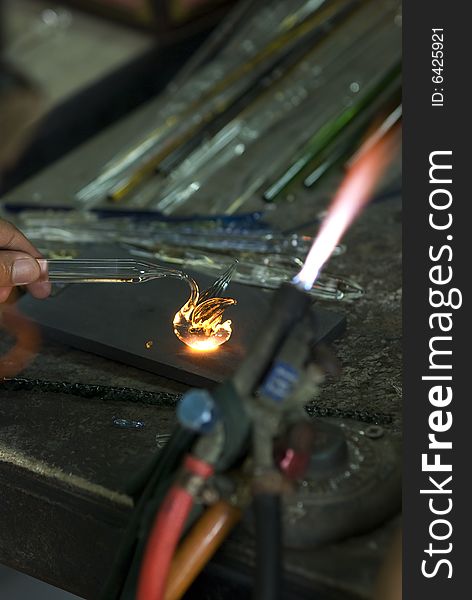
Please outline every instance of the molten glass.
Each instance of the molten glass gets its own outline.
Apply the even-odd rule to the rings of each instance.
[[[193,282],[192,290],[190,299],[176,314],[173,321],[174,333],[180,340],[192,349],[206,352],[215,350],[221,345],[228,341],[232,333],[231,321],[227,320],[222,323],[224,310],[229,306],[236,304],[235,299],[218,297],[206,298],[201,296],[196,282]]]

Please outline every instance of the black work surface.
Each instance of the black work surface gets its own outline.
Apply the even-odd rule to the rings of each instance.
[[[80,349],[92,352],[187,384],[202,385],[220,382],[231,376],[263,324],[269,309],[272,293],[239,284],[230,284],[225,295],[237,299],[237,304],[225,311],[224,317],[232,320],[233,332],[228,342],[211,352],[198,352],[187,347],[175,336],[172,326],[173,317],[177,311],[188,299],[189,289],[185,282],[175,279],[165,278],[141,284],[73,284],[45,301],[38,301],[26,295],[19,304],[21,312],[45,328],[55,339]],[[339,314],[317,307],[317,341],[334,337],[344,328],[345,318]],[[203,291],[215,281],[201,274],[192,274]],[[146,348],[147,341],[152,341],[152,347]]]

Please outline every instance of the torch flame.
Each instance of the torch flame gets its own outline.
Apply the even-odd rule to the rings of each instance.
[[[367,140],[355,156],[355,160],[351,162],[349,170],[334,198],[315,240],[308,254],[303,267],[294,280],[294,284],[300,284],[307,290],[311,289],[323,265],[328,259],[344,233],[369,200],[376,184],[389,162],[394,150],[393,137],[389,132],[402,114],[400,113],[395,120],[385,121],[388,127],[379,129],[378,133]]]
[[[173,321],[174,333],[181,341],[194,350],[207,352],[215,350],[229,339],[232,333],[231,320],[222,321],[224,310],[229,306],[236,304],[236,300],[229,298],[210,298],[199,302],[199,294],[198,287],[192,291],[190,299],[176,314]]]

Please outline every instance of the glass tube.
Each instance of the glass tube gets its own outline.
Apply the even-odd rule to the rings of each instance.
[[[135,259],[111,259],[38,259],[41,268],[43,281],[62,283],[141,283],[165,277],[172,277],[182,279],[189,279],[184,272],[154,264],[146,261],[139,261]]]

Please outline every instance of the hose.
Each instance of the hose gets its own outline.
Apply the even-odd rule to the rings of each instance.
[[[165,596],[165,600],[180,600],[193,582],[209,561],[240,519],[241,515],[241,510],[224,501],[220,501],[208,508],[186,537],[179,548],[172,563]]]
[[[193,476],[198,478],[198,482],[204,482],[213,472],[212,465],[189,455],[185,459],[183,477],[172,486],[166,496],[156,517],[148,539],[142,563],[138,583],[136,600],[163,600],[172,559],[193,504],[196,487],[192,479],[184,480]]]

